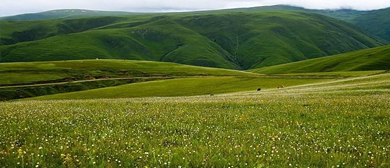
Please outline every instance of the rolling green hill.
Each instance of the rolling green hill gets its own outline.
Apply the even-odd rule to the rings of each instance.
[[[65,93],[44,96],[32,98],[34,100],[49,100],[72,99],[93,99],[116,98],[150,97],[160,97],[204,95],[244,91],[256,91],[257,88],[268,89],[273,88],[282,83],[287,86],[292,86],[296,85],[320,82],[332,80],[333,79],[312,79],[286,78],[260,78],[226,77],[203,77],[201,78],[191,78],[175,79],[146,82],[103,88],[99,89],[95,89],[77,92]]]
[[[238,12],[259,12],[280,11],[293,11],[310,12],[319,14],[335,18],[341,20],[349,22],[352,22],[352,20],[365,14],[370,12],[372,11],[365,11],[349,9],[333,9],[335,10],[327,9],[321,10],[304,8],[302,7],[287,5],[275,5],[271,6],[265,6],[255,7],[243,8],[231,9],[216,11],[219,12],[233,12],[231,11]]]
[[[39,20],[50,19],[69,18],[85,17],[102,16],[115,16],[132,15],[137,13],[126,12],[108,11],[96,11],[92,10],[74,9],[63,9],[61,10],[55,10],[37,13],[33,13],[17,15],[13,16],[4,17],[0,17],[0,20],[20,21],[25,20]]]
[[[245,78],[260,77],[260,75],[255,73],[240,71],[214,68],[200,67],[171,63],[144,61],[114,60],[81,60],[77,61],[63,61],[41,62],[11,63],[4,63],[0,64],[0,101],[1,101],[61,93],[72,92],[100,88],[109,87],[133,83],[158,80],[164,80],[177,78],[200,77],[236,77]]]
[[[259,76],[256,74],[247,72],[232,70],[213,68],[200,67],[170,63],[145,61],[105,60],[83,60],[79,61],[63,61],[41,62],[17,63],[4,63],[0,64],[0,85],[12,85],[38,83],[45,83],[53,81],[79,80],[105,78],[118,78],[141,77],[159,77],[163,76],[170,77],[201,76],[229,76],[252,77]]]
[[[307,60],[297,62],[274,66],[251,70],[249,71],[265,74],[272,74],[295,73],[322,72],[345,71],[351,71],[374,70],[390,70],[390,45],[369,49],[356,51],[348,53],[337,55]]]
[[[271,6],[264,6],[258,7],[240,8],[209,11],[187,12],[193,14],[206,14],[228,13],[235,12],[256,13],[260,12],[283,11],[293,11],[308,12],[315,13],[331,17],[351,23],[366,31],[377,38],[383,40],[383,42],[388,43],[390,42],[389,27],[389,18],[387,17],[389,14],[390,8],[385,8],[378,10],[365,10],[343,9],[333,9],[335,10],[328,9],[322,10],[310,9],[296,6],[284,5],[275,5]],[[19,21],[52,19],[69,18],[96,17],[101,16],[115,16],[138,15],[149,15],[146,13],[118,12],[116,11],[98,11],[78,9],[65,9],[61,10],[55,10],[37,13],[22,14],[14,16],[0,17],[0,20]],[[175,15],[175,13],[168,13],[172,15]],[[161,14],[155,14],[158,15],[163,15]]]
[[[319,10],[309,9],[301,7],[288,5],[274,5],[270,6],[262,6],[258,7],[238,8],[231,9],[213,10],[204,11],[188,12],[185,13],[200,14],[205,13],[212,14],[219,13],[242,12],[259,12],[282,11],[298,11],[311,12],[320,14],[336,18],[345,21],[351,21],[360,16],[371,11],[364,11],[349,9],[323,10]],[[44,12],[23,14],[19,15],[12,16],[0,17],[0,20],[18,21],[35,20],[55,19],[66,18],[80,18],[85,17],[108,16],[114,16],[137,15],[146,15],[149,13],[135,13],[129,12],[107,11],[101,11],[78,9],[64,9],[60,10],[53,10]],[[167,13],[171,14],[175,15],[175,13]],[[157,13],[155,14],[159,15],[161,14]]]
[[[279,11],[302,11],[315,13],[331,17],[351,23],[355,25],[361,29],[367,32],[371,35],[378,39],[383,40],[384,43],[390,43],[390,8],[385,8],[377,10],[359,10],[347,9],[325,10],[316,10],[299,7],[284,5],[274,5],[276,6],[271,6],[257,7],[236,9],[226,10],[221,11],[229,12],[233,11],[240,12],[256,12]]]
[[[195,14],[191,13],[183,14],[149,15],[122,17],[103,17],[33,21],[1,21],[0,23],[6,27],[2,32],[0,41],[4,44],[0,47],[2,55],[1,62],[18,62],[110,58],[172,62],[193,65],[234,69],[250,69],[286,63],[352,51],[377,46],[381,44],[351,25],[341,21],[317,14],[302,12],[278,12],[243,13],[239,12],[208,14],[210,13]]]
[[[390,43],[390,8],[385,8],[387,9],[384,9],[372,11],[368,13],[354,19],[353,23],[364,30],[384,40],[388,43]]]

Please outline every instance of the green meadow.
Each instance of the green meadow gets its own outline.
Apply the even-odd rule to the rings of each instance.
[[[167,76],[175,77],[186,76],[236,76],[249,77],[260,76],[255,73],[231,70],[193,66],[171,63],[144,61],[118,60],[73,60],[71,61],[59,61],[43,62],[3,63],[0,67],[0,85],[12,85],[38,83],[50,82],[58,80],[69,79],[75,80],[96,79],[104,77],[110,78],[150,77]]]
[[[248,78],[261,77],[260,74],[235,70],[201,67],[171,63],[144,61],[114,60],[77,60],[73,61],[62,61],[42,62],[20,63],[3,63],[0,67],[0,101],[32,97],[62,93],[79,91],[116,86],[147,81],[194,77],[233,77]],[[196,89],[194,85],[194,90],[197,90],[193,94],[207,93],[201,89]],[[150,91],[141,95],[150,95],[154,92]],[[223,89],[219,92],[227,92],[233,90]],[[180,92],[175,95],[188,95],[190,93],[182,94]],[[171,94],[165,94],[167,97]],[[252,86],[256,84],[252,82]],[[179,85],[183,87],[186,85]]]
[[[0,140],[0,165],[7,167],[386,167],[390,166],[389,130],[390,126],[390,96],[389,73],[347,78],[289,87],[282,89],[267,89],[262,92],[254,91],[200,96],[141,98],[30,101],[0,102]]]
[[[100,89],[82,91],[78,92],[65,93],[31,98],[38,100],[76,99],[91,99],[114,98],[150,97],[184,96],[203,95],[210,95],[222,93],[256,90],[259,88],[266,89],[275,88],[279,85],[290,86],[324,81],[332,79],[312,79],[308,78],[304,79],[298,78],[285,78],[260,77],[256,78],[240,77],[199,77],[195,78],[187,78],[163,80],[130,84],[113,87],[108,87]]]

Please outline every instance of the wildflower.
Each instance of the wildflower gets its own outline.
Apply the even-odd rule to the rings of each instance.
[[[18,151],[19,158],[20,157],[24,156],[23,155],[23,151],[20,147]]]

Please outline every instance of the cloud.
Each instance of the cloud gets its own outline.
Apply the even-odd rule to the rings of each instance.
[[[289,0],[1,0],[0,7],[0,16],[20,14],[25,13],[38,12],[57,9],[83,9],[100,10],[123,11],[150,12],[177,11],[206,10],[242,7],[247,7],[271,5],[283,4],[301,6],[306,8],[321,9],[354,8],[352,9],[366,10],[384,8],[390,6],[390,0],[370,0],[368,3],[367,0]]]

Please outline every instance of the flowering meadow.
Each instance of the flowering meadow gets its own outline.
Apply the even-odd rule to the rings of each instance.
[[[0,167],[178,167],[390,167],[390,98],[389,75],[371,77],[295,87],[282,89],[272,89],[261,92],[245,92],[232,94],[183,97],[120,99],[72,100],[30,101],[4,102],[0,103]]]

